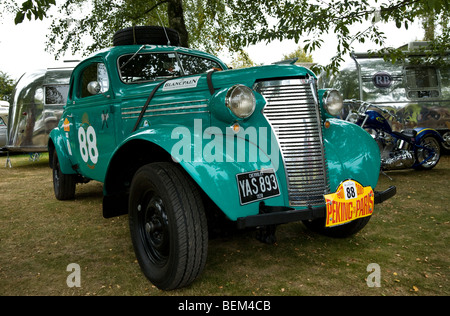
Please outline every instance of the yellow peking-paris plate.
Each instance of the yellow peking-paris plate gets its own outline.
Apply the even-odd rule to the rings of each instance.
[[[364,187],[356,181],[352,180],[346,180],[340,184],[336,192],[337,193],[328,194],[324,196],[326,201],[326,210],[327,214],[326,221],[326,227],[331,227],[344,224],[356,219],[372,215],[374,207],[374,194],[373,190],[370,186]]]

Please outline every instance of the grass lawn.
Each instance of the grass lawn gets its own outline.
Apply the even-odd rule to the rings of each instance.
[[[311,295],[329,295],[446,296],[450,294],[449,277],[449,211],[450,199],[449,195],[450,157],[445,155],[432,171],[403,170],[388,173],[393,180],[381,175],[377,189],[384,189],[391,185],[397,186],[397,196],[377,206],[369,223],[361,232],[351,238],[334,239],[309,232],[302,223],[293,223],[279,226],[277,230],[277,243],[273,245],[262,244],[255,239],[255,232],[244,232],[210,240],[207,264],[203,274],[188,288],[167,292],[160,291],[145,279],[135,258],[128,230],[128,216],[106,219],[102,218],[102,184],[95,182],[77,185],[76,200],[63,202],[56,200],[53,193],[51,170],[48,166],[48,155],[44,154],[38,162],[29,161],[28,156],[11,156],[13,169],[5,168],[6,156],[0,156],[0,295],[226,295],[249,296],[280,295],[284,296]],[[68,287],[66,281],[72,270],[67,271],[67,265],[77,263],[81,270],[81,287]],[[378,264],[380,275],[380,287],[368,287],[366,280],[373,270],[367,269],[370,263]]]

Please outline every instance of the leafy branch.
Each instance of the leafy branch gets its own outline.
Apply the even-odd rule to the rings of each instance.
[[[56,5],[56,0],[38,0],[34,1],[28,0],[24,2],[23,1],[22,5],[17,12],[14,21],[16,25],[24,21],[25,17],[30,21],[33,17],[36,19],[43,20],[44,17],[47,17],[46,12],[52,5]]]

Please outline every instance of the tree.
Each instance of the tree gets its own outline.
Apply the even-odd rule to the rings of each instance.
[[[235,55],[232,62],[231,62],[229,66],[235,69],[245,68],[250,67],[257,66],[251,59],[248,53],[243,50],[240,51],[234,54]]]
[[[11,102],[11,93],[13,92],[15,83],[14,82],[7,73],[0,71],[0,100]]]
[[[14,5],[14,0],[6,0],[0,7],[16,14],[16,23],[20,23],[26,19],[40,19],[47,18],[52,19],[49,35],[47,37],[47,51],[55,54],[57,58],[66,52],[71,51],[72,53],[81,52],[86,55],[100,49],[111,45],[114,32],[120,29],[134,25],[163,25],[176,29],[180,35],[182,46],[200,49],[211,53],[219,51],[226,47],[235,52],[241,50],[226,42],[230,35],[233,27],[225,3],[229,0],[68,0],[57,6],[59,17],[49,16],[46,12],[50,6],[55,6],[53,0],[28,0],[21,6]]]
[[[68,50],[90,52],[111,44],[111,35],[117,30],[130,25],[149,24],[167,25],[176,29],[180,34],[184,45],[216,53],[224,48],[236,53],[251,44],[276,40],[292,39],[302,44],[307,54],[328,44],[323,40],[327,34],[333,33],[338,41],[335,48],[336,54],[324,69],[328,71],[337,71],[344,59],[353,49],[353,43],[364,43],[370,41],[379,45],[381,51],[388,54],[393,62],[407,56],[399,50],[384,47],[387,36],[380,30],[379,23],[394,22],[397,28],[408,27],[414,20],[423,17],[425,13],[442,16],[450,9],[449,0],[392,0],[388,1],[368,0],[317,0],[313,1],[279,0],[69,0],[60,6],[60,12],[67,15],[62,18],[54,19],[48,39],[48,50],[56,49],[58,55]],[[34,17],[41,19],[45,17],[45,9],[53,5],[53,0],[28,0],[20,7],[16,8],[16,22]],[[434,43],[431,47],[437,55],[450,48],[448,24],[442,28],[441,35],[435,37]],[[352,32],[355,26],[362,26],[366,23],[373,23],[364,31]],[[85,48],[83,44],[85,35],[91,36],[92,43]],[[73,18],[79,8],[83,8],[83,15]],[[9,4],[13,0],[4,0]]]
[[[333,33],[339,42],[335,48],[336,54],[324,69],[328,71],[337,71],[344,59],[353,49],[353,43],[364,43],[369,40],[380,46],[379,53],[387,53],[393,62],[407,57],[405,53],[397,49],[386,49],[385,44],[387,36],[381,31],[379,22],[394,22],[397,28],[408,27],[414,20],[423,16],[424,12],[430,12],[435,15],[441,15],[448,11],[450,7],[448,0],[436,0],[432,1],[420,0],[396,0],[377,4],[377,8],[372,6],[374,1],[365,0],[359,1],[340,1],[336,0],[307,2],[308,1],[290,1],[257,0],[263,7],[277,22],[272,25],[261,26],[260,28],[248,27],[241,32],[233,34],[233,40],[241,46],[245,46],[263,41],[269,42],[273,40],[293,39],[297,42],[303,40],[305,52],[310,53],[326,44],[323,39],[326,34]],[[434,53],[441,54],[443,50],[449,50],[448,24],[442,31],[442,36],[435,40]],[[361,26],[366,22],[372,23],[366,30],[352,33],[353,26]]]
[[[180,36],[181,46],[189,47],[189,37],[185,22],[182,0],[143,1],[135,0],[67,0],[59,9],[59,13],[62,17],[53,19],[50,29],[50,33],[47,37],[47,50],[59,56],[70,49],[72,53],[81,52],[88,54],[111,45],[114,32],[120,29],[134,25],[164,25],[177,30]],[[79,12],[84,12],[80,16]],[[86,42],[91,43],[86,46]]]
[[[283,57],[284,60],[295,58],[298,58],[297,62],[307,62],[312,63],[313,61],[313,57],[311,54],[307,54],[301,46],[299,46],[296,50],[288,54],[284,54]]]
[[[53,5],[57,5],[55,0],[38,0],[35,4],[32,0],[28,0],[23,2],[21,8],[17,11],[15,19],[15,24],[21,23],[25,19],[25,15],[30,21],[33,16],[37,19],[43,20],[46,15],[47,10]]]

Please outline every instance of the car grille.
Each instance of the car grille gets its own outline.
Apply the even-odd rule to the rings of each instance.
[[[255,89],[263,95],[267,102],[263,113],[271,125],[277,137],[284,163],[288,182],[289,201],[291,206],[312,206],[325,204],[323,195],[329,193],[329,186],[322,135],[322,126],[320,116],[320,107],[317,106],[314,79],[284,79],[286,80],[264,81],[257,83]]]

